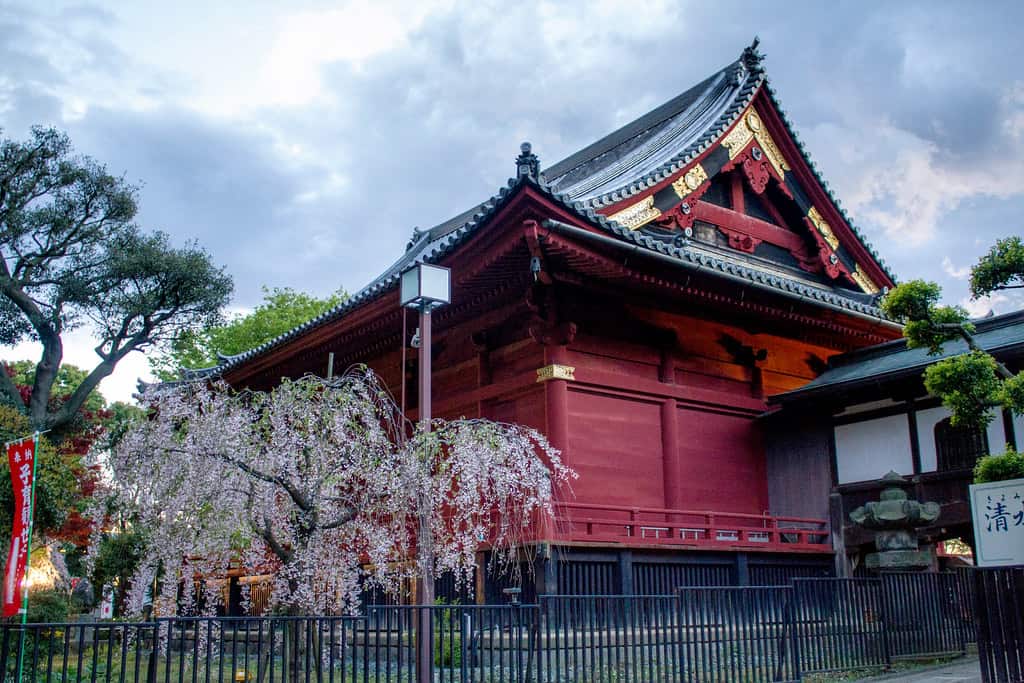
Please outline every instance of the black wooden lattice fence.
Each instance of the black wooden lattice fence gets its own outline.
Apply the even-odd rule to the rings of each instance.
[[[984,683],[1018,683],[1024,680],[1024,566],[1003,568],[973,570],[973,580],[978,646],[982,677]]]
[[[965,575],[903,574],[874,579],[796,579],[784,586],[679,588],[673,595],[541,596],[534,605],[368,606],[361,617],[161,619],[154,623],[37,624],[0,626],[0,673],[10,682],[23,670],[22,681],[93,683],[217,681],[368,683],[414,682],[418,610],[427,609],[431,616],[430,640],[435,681],[439,683],[611,683],[652,683],[657,681],[744,682],[796,681],[810,673],[890,665],[895,657],[962,653],[973,624]],[[1020,672],[1021,605],[999,603],[999,629],[988,627],[981,641],[1000,657],[993,670]],[[985,585],[977,604],[988,611],[992,586],[1020,591],[1024,583],[1024,570],[1015,574],[974,574]]]

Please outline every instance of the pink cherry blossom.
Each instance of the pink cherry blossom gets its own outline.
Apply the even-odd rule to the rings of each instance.
[[[142,397],[151,417],[132,427],[108,456],[114,489],[149,538],[148,549],[129,594],[134,610],[141,609],[144,591],[158,574],[164,578],[154,599],[163,614],[195,609],[202,577],[222,577],[230,565],[255,573],[273,572],[272,607],[289,613],[332,614],[354,611],[364,581],[395,593],[407,578],[450,571],[464,579],[472,576],[482,542],[496,559],[518,567],[515,557],[551,515],[554,490],[561,491],[575,474],[561,463],[558,453],[539,432],[522,426],[479,420],[434,421],[429,432],[409,424],[380,380],[363,366],[330,381],[310,376],[284,381],[270,392],[237,392],[222,382],[150,387]]]

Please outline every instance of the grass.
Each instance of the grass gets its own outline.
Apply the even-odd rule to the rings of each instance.
[[[866,678],[894,673],[912,673],[919,670],[949,664],[963,657],[959,656],[932,658],[895,660],[890,668],[874,667],[805,675],[802,680],[806,683],[838,683],[844,681],[862,680]]]

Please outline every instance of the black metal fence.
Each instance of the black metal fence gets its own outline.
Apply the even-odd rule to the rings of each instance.
[[[982,678],[985,683],[1016,683],[1024,680],[1024,566],[1002,568],[978,569],[973,572],[978,644]]]
[[[542,596],[532,605],[369,606],[359,617],[179,618],[146,623],[99,623],[7,625],[0,628],[0,671],[5,681],[58,682],[88,683],[251,681],[261,683],[399,683],[415,681],[419,609],[430,611],[429,643],[436,683],[652,683],[660,681],[729,682],[799,681],[805,674],[886,666],[899,657],[962,653],[973,630],[972,600],[966,575],[894,574],[878,579],[795,579],[787,586],[684,588],[665,596]],[[985,632],[990,641],[1003,643],[1011,631]],[[1020,638],[1021,605],[1015,605],[1016,625],[1015,637]]]

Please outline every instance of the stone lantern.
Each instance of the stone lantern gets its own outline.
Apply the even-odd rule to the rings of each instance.
[[[880,480],[887,485],[880,494],[880,500],[857,508],[850,513],[850,519],[856,524],[875,532],[875,545],[878,551],[867,555],[865,564],[868,569],[879,571],[921,570],[930,566],[932,561],[931,554],[919,548],[915,529],[932,523],[939,517],[940,507],[936,502],[921,502],[909,499],[903,488],[905,482],[898,473],[891,471]]]

